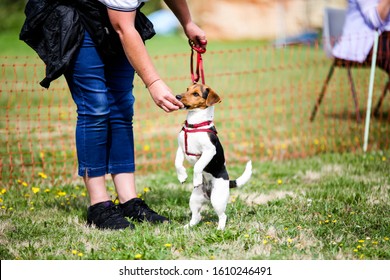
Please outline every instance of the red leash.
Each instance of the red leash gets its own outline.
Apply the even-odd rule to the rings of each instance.
[[[201,77],[202,84],[205,84],[204,72],[203,63],[202,54],[206,52],[206,50],[199,47],[195,47],[194,43],[190,40],[189,39],[189,43],[191,47],[191,59],[190,57],[191,77],[192,81],[194,84],[198,82]],[[194,51],[194,49],[197,53],[197,59],[196,72],[194,73],[193,61]]]

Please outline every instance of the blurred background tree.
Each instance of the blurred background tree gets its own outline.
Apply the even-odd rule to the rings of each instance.
[[[20,30],[24,20],[24,9],[26,1],[24,0],[0,0],[0,32],[9,31],[13,31]]]

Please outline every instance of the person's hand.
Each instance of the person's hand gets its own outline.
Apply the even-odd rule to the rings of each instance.
[[[189,39],[195,48],[199,48],[203,50],[204,51],[206,50],[207,42],[206,36],[204,31],[200,28],[193,22],[192,21],[184,27],[184,30],[186,35]]]
[[[155,81],[150,85],[148,87],[149,92],[156,105],[162,109],[166,112],[171,112],[175,111],[184,107],[184,105],[179,101],[174,96],[169,88],[162,80],[159,79]]]

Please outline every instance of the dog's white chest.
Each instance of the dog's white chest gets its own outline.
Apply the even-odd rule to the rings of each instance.
[[[207,132],[198,132],[190,133],[182,131],[179,133],[178,140],[179,146],[180,146],[184,154],[187,161],[193,165],[197,162],[205,148],[209,146],[210,142]]]

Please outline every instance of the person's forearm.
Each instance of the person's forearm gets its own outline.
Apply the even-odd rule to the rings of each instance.
[[[206,37],[205,32],[196,25],[192,20],[190,12],[186,0],[164,0],[164,1],[172,11],[178,19],[181,24],[186,35],[190,41],[192,46],[200,49],[206,50],[207,41]]]
[[[164,1],[175,15],[178,19],[182,26],[184,27],[189,23],[192,21],[189,9],[186,0],[164,0]]]
[[[129,12],[122,12],[108,9],[108,14],[110,18],[112,24],[119,36],[124,50],[127,57],[131,64],[146,86],[148,86],[159,78],[159,76],[153,64],[145,46],[139,34],[134,26],[135,12],[127,13]]]
[[[140,78],[141,78],[145,85],[147,87],[160,78],[154,66],[143,42],[136,29],[135,32],[131,32],[131,34],[126,34],[120,35],[123,48],[128,59]]]
[[[381,0],[378,4],[377,10],[380,17],[383,21],[387,19],[389,15],[390,11],[390,0]]]

